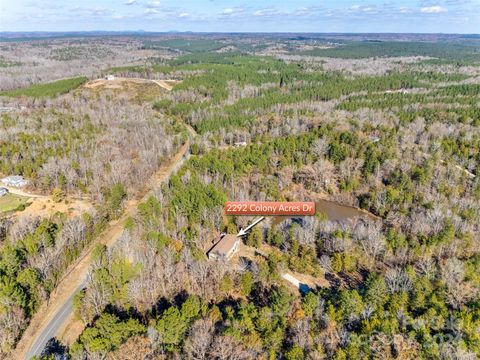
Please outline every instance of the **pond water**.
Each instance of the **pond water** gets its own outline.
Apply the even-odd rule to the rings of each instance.
[[[315,201],[316,205],[316,213],[323,213],[327,216],[330,221],[338,221],[340,222],[348,219],[357,218],[355,217],[363,218],[371,220],[376,220],[376,217],[374,215],[367,212],[351,206],[343,205],[339,204],[335,202],[321,199]]]
[[[357,218],[361,218],[367,220],[377,220],[377,217],[371,214],[366,211],[361,210],[352,206],[344,205],[331,201],[323,199],[318,199],[315,201],[316,207],[316,212],[325,214],[328,219],[333,222],[344,222],[353,220]],[[291,217],[287,216],[278,216],[273,219],[273,224],[275,225],[285,220]]]

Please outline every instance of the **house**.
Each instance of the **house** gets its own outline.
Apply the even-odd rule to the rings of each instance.
[[[241,142],[235,142],[234,145],[236,147],[242,147],[247,146],[247,142],[243,141]]]
[[[7,191],[9,190],[3,187],[0,187],[0,197],[2,197],[8,194],[9,191]]]
[[[27,185],[28,183],[29,182],[22,177],[24,176],[13,175],[11,176],[6,177],[2,179],[1,180],[1,181],[4,185],[14,187],[22,187]]]
[[[106,80],[110,81],[115,80],[115,76],[110,74],[111,75],[107,75],[106,78]]]
[[[220,239],[211,249],[208,253],[209,260],[224,260],[224,261],[228,260],[238,251],[241,241],[241,239],[235,235],[231,234],[227,234]]]

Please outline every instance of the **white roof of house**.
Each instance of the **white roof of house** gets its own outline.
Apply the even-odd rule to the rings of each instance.
[[[4,183],[4,184],[12,186],[23,186],[27,184],[29,182],[22,177],[24,176],[14,175],[10,175],[12,176],[8,176],[0,180]]]

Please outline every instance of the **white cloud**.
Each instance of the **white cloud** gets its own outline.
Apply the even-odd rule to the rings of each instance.
[[[137,0],[129,0],[125,2],[124,5],[128,5],[126,6],[132,5],[137,3]]]
[[[281,13],[276,9],[274,8],[263,8],[265,9],[261,9],[254,12],[253,15],[259,17],[266,17],[278,15]]]
[[[420,10],[421,13],[434,14],[447,12],[447,9],[441,6],[431,6],[427,7],[422,7]]]
[[[232,8],[225,8],[220,12],[220,16],[226,18],[231,18],[235,17],[240,16],[243,14],[244,14],[244,9],[240,7],[236,7]]]
[[[314,6],[300,7],[293,9],[294,10],[288,13],[288,14],[293,16],[305,18],[306,17],[314,17],[326,11],[326,9],[316,5]]]
[[[185,12],[183,12],[179,14],[178,15],[179,18],[184,18],[189,16],[189,13]]]
[[[103,7],[87,7],[75,6],[67,9],[70,15],[71,14],[73,13],[75,17],[81,17],[85,18],[90,17],[100,17],[104,16],[111,15],[115,12],[111,10]]]
[[[276,8],[272,7],[259,9],[253,12],[254,17],[272,18],[283,17],[288,17],[290,18],[295,17],[300,18],[313,17],[319,15],[321,11],[326,12],[317,6],[310,6],[308,7],[300,7],[289,10],[280,10]]]
[[[359,13],[361,12],[368,13],[377,12],[378,10],[376,5],[354,5],[350,7],[350,11]]]
[[[111,12],[107,9],[102,7],[94,7],[96,8],[91,8],[87,10],[90,11],[92,16],[100,16],[109,14]]]
[[[148,2],[145,6],[147,8],[152,9],[160,7],[161,3],[160,1],[152,1]]]
[[[153,8],[148,8],[146,9],[145,9],[144,13],[148,15],[153,14],[157,14],[158,12],[159,11]]]

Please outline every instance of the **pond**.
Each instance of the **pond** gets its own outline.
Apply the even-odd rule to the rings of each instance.
[[[378,220],[378,217],[368,212],[358,208],[352,206],[344,205],[340,204],[336,202],[324,199],[318,199],[315,201],[316,207],[316,212],[325,214],[328,219],[333,222],[342,222],[351,221],[360,218],[367,220],[373,221]],[[290,218],[289,216],[278,216],[273,219],[273,225],[278,224],[284,220]]]

